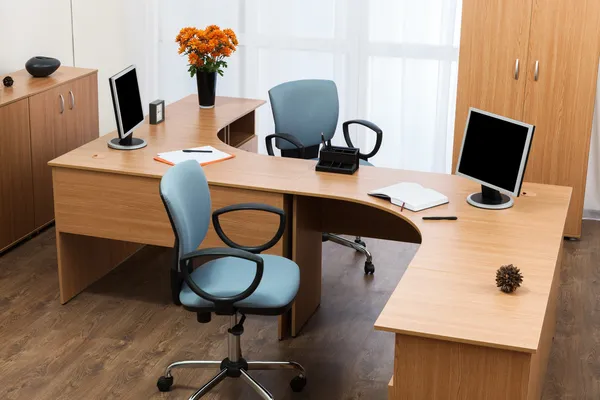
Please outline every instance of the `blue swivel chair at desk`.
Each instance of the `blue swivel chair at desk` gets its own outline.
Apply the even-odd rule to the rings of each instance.
[[[243,325],[247,314],[262,315],[280,315],[289,310],[297,294],[300,282],[299,268],[293,261],[277,256],[259,254],[275,245],[281,238],[284,232],[286,219],[284,211],[268,205],[249,203],[227,206],[212,213],[212,220],[216,234],[231,248],[214,248],[197,250],[204,239],[208,229],[211,216],[211,202],[208,184],[202,168],[196,161],[187,161],[170,168],[163,177],[160,184],[160,194],[167,211],[175,236],[176,263],[173,267],[181,278],[179,301],[186,310],[197,313],[198,322],[210,322],[211,313],[230,316],[230,326],[228,333],[228,357],[221,361],[186,361],[174,362],[166,368],[165,375],[159,378],[157,385],[160,391],[169,391],[173,383],[172,370],[178,368],[215,368],[220,372],[210,381],[191,396],[190,400],[199,399],[227,377],[242,378],[265,400],[273,399],[271,394],[248,374],[248,370],[294,369],[300,373],[289,382],[293,391],[301,391],[306,383],[306,372],[300,364],[293,362],[246,361],[241,355],[240,338],[244,331]],[[253,247],[239,246],[224,234],[219,222],[219,216],[232,211],[259,210],[280,215],[280,225],[274,237],[264,245]],[[192,261],[208,257],[212,259],[193,270]]]
[[[275,125],[275,134],[266,136],[266,146],[268,154],[274,156],[273,139],[282,156],[307,159],[318,159],[322,132],[326,140],[330,142],[335,133],[339,115],[339,102],[337,88],[334,82],[329,80],[300,80],[283,83],[269,90],[269,94]],[[354,147],[349,134],[349,125],[356,124],[364,126],[376,133],[376,144],[369,154],[359,153],[360,165],[373,166],[367,161],[379,151],[382,143],[383,133],[379,127],[370,121],[362,120],[350,120],[343,123],[343,132],[345,141],[349,147]],[[324,233],[323,238],[358,251],[366,256],[364,269],[366,274],[373,274],[375,270],[372,260],[372,255],[367,249],[365,243],[357,236],[354,242],[333,234]]]

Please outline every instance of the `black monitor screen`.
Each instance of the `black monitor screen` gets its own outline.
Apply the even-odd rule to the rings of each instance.
[[[135,67],[131,70],[115,80],[116,93],[122,123],[123,131],[119,134],[123,135],[128,132],[145,119],[144,117],[137,76]]]
[[[458,167],[458,172],[478,180],[504,189],[510,192],[515,192],[523,157],[528,155],[529,147],[526,148],[529,127],[518,124],[471,110]]]

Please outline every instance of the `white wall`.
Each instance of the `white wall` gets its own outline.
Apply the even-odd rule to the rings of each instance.
[[[148,103],[157,98],[158,85],[157,80],[158,59],[157,55],[158,29],[158,0],[102,0],[75,0],[73,4],[75,59],[75,66],[99,69],[99,95],[100,133],[104,134],[114,131],[116,127],[108,81],[108,78],[131,64],[136,64],[143,106],[148,114]]]
[[[73,66],[72,54],[70,0],[0,0],[0,74],[6,74],[22,69],[29,58],[40,55],[52,57],[59,59],[63,65]]]
[[[65,65],[98,69],[99,95],[100,133],[104,134],[114,131],[116,127],[108,83],[108,78],[131,64],[137,65],[142,100],[147,114],[148,103],[158,98],[158,54],[158,0],[73,0],[73,33],[71,27],[71,11],[70,0],[0,0],[0,74],[9,73],[23,68],[26,61],[34,55],[43,55],[58,58]]]

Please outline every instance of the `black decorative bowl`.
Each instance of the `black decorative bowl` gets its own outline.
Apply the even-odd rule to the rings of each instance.
[[[54,58],[41,56],[37,56],[28,60],[25,65],[26,70],[34,77],[46,77],[50,75],[56,71],[61,65],[59,60]]]

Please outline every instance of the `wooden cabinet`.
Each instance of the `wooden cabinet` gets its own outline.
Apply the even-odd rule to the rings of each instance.
[[[556,0],[533,1],[529,62],[527,70],[523,119],[537,126],[526,173],[525,180],[574,187],[565,229],[568,236],[580,237],[587,174],[588,162],[597,80],[600,40],[600,2],[596,0],[572,0],[568,2]]]
[[[49,161],[98,137],[98,108],[97,79],[95,74],[58,86],[30,98],[31,116],[31,146],[34,189],[35,222],[38,227],[54,220],[54,211],[52,191],[52,176],[50,167],[47,165]]]
[[[29,110],[27,99],[23,99],[6,106],[0,108],[0,250],[23,237],[34,230],[34,217],[31,160],[30,147]]]
[[[32,78],[24,70],[14,73],[15,84],[13,88],[1,92],[0,103],[0,209],[0,250],[1,250],[52,221],[54,217],[51,168],[47,165],[49,161],[94,139],[99,136],[97,74],[95,70],[62,67],[49,78]]]
[[[529,25],[531,4],[522,0],[463,0],[463,10],[458,78],[458,91],[456,113],[453,168],[455,168],[461,145],[469,108],[473,106],[488,111],[519,120],[522,116],[525,83],[525,79],[515,79],[515,71],[521,74],[527,63],[529,29],[523,28]]]
[[[68,145],[71,149],[79,147],[84,144],[99,137],[98,94],[98,88],[97,75],[93,74],[74,81],[67,86],[68,90],[67,112],[68,136],[71,140]]]
[[[600,51],[600,3],[596,0],[574,0],[569,2],[558,0],[464,0],[460,49],[453,165],[455,170],[469,107],[475,107],[537,125],[525,177],[526,181],[573,187],[573,195],[565,230],[565,236],[579,237],[581,233],[581,222],[587,172],[590,139]]]
[[[37,95],[30,98],[31,115],[35,116],[31,120],[31,147],[34,190],[35,222],[38,227],[53,220],[52,175],[47,163],[59,155],[67,152],[67,131],[66,104],[64,98],[64,90],[62,86]]]

